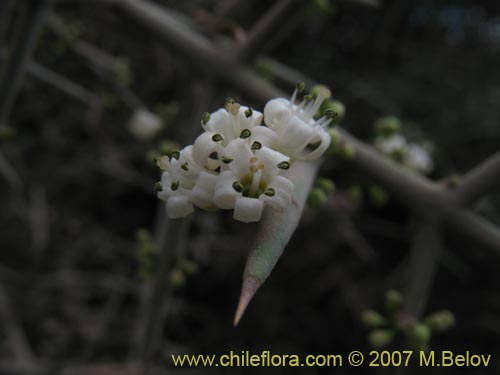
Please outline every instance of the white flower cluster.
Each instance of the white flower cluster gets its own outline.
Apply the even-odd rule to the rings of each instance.
[[[408,142],[404,136],[396,133],[385,137],[380,137],[375,140],[375,147],[385,154],[393,158],[402,164],[415,171],[426,174],[431,172],[434,166],[433,161],[427,150],[418,144]]]
[[[291,202],[294,185],[285,174],[295,160],[313,160],[319,158],[330,145],[330,137],[326,129],[334,114],[328,113],[317,121],[313,117],[324,100],[331,95],[327,89],[320,90],[315,99],[308,95],[300,104],[294,104],[297,95],[304,87],[299,84],[290,100],[280,98],[269,101],[264,108],[264,115],[260,112],[236,103],[231,99],[227,99],[225,107],[211,114],[207,113],[202,114],[201,124],[204,131],[193,143],[180,151],[173,152],[170,158],[164,156],[157,158],[157,164],[163,171],[161,182],[157,184],[158,197],[166,202],[167,215],[171,218],[182,218],[194,211],[194,206],[205,210],[226,209],[234,209],[234,219],[244,222],[255,222],[260,220],[264,207],[268,206],[279,211],[284,210]]]

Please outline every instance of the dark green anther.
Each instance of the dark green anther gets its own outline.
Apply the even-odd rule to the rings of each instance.
[[[284,170],[288,170],[290,167],[290,163],[286,161],[282,161],[284,162],[280,162],[277,166],[279,168]]]
[[[323,115],[331,119],[333,119],[337,117],[338,115],[338,113],[332,109],[326,109],[323,113]]]
[[[213,152],[209,154],[209,158],[213,160],[218,160],[218,153],[214,151],[215,152]]]
[[[252,117],[251,116],[253,115],[253,111],[252,108],[249,107],[246,111],[245,109],[245,113],[244,111],[246,118]]]
[[[161,192],[163,190],[163,186],[162,186],[161,182],[156,182],[154,185],[155,190],[159,192]]]
[[[201,117],[202,124],[205,125],[209,122],[211,117],[210,113],[206,112],[204,112]]]
[[[232,98],[229,97],[225,99],[225,103],[226,107],[227,105],[231,105],[235,103],[235,100]]]
[[[305,90],[306,86],[304,82],[299,82],[296,84],[296,88],[298,93],[302,93]]]
[[[243,190],[243,185],[237,181],[235,181],[232,186],[236,192],[241,193]]]
[[[179,181],[175,181],[171,183],[171,189],[172,191],[176,191],[178,189],[179,185]]]
[[[212,136],[212,140],[215,142],[219,142],[224,140],[224,137],[220,134],[217,133]]]
[[[223,163],[227,164],[231,163],[234,159],[230,157],[224,156],[222,158]]]
[[[177,150],[173,150],[171,153],[171,158],[178,160],[180,157],[180,152]]]
[[[313,95],[309,94],[305,95],[304,94],[303,100],[307,102],[312,100],[313,99]]]
[[[253,151],[261,149],[262,145],[260,142],[255,141],[255,143],[254,141],[251,147],[251,150],[255,150]]]
[[[240,134],[240,138],[245,139],[250,137],[251,135],[251,131],[248,129],[243,129]]]
[[[188,171],[189,169],[188,167],[188,163],[186,162],[182,164],[181,167],[184,171]]]
[[[271,188],[269,188],[265,190],[264,193],[266,196],[273,197],[275,194],[275,190]]]

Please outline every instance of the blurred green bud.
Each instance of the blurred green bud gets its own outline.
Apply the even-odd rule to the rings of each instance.
[[[407,344],[415,349],[420,350],[426,350],[430,341],[432,333],[429,327],[425,324],[421,323],[418,323],[414,325],[409,327],[405,332],[407,339]]]
[[[388,346],[393,340],[395,335],[395,331],[390,329],[376,329],[371,331],[368,336],[368,340],[370,344],[373,348],[380,349]]]
[[[275,64],[269,61],[262,60],[258,60],[255,66],[255,69],[258,75],[262,77],[262,78],[266,80],[271,81],[274,79],[276,68]]]
[[[199,268],[198,264],[196,262],[186,259],[181,259],[179,262],[179,267],[180,269],[188,274],[194,274],[198,272]]]
[[[369,188],[369,196],[372,203],[377,206],[381,207],[386,205],[389,198],[388,194],[385,189],[384,189],[378,185],[371,185]]]
[[[134,78],[129,59],[125,57],[120,57],[115,59],[113,69],[115,77],[116,82],[123,86],[130,86],[133,82]]]
[[[170,158],[172,156],[172,152],[181,149],[179,143],[173,141],[167,140],[165,140],[160,142],[159,147],[160,154],[165,155],[166,155]]]
[[[453,189],[457,187],[460,183],[462,179],[462,177],[458,174],[453,174],[449,176],[448,176],[442,180],[442,184],[443,184],[445,188]]]
[[[356,203],[360,203],[362,201],[363,197],[363,192],[361,186],[357,185],[351,185],[347,190],[346,192],[348,197],[354,202]]]
[[[146,229],[142,228],[140,229],[138,229],[135,234],[136,240],[140,242],[145,242],[150,241],[152,237],[151,236],[150,232]]]
[[[392,116],[388,116],[379,119],[375,121],[375,130],[377,135],[383,137],[387,137],[400,132],[401,128],[401,121],[396,117]]]
[[[454,326],[455,322],[455,318],[452,312],[448,310],[442,310],[434,313],[428,316],[425,320],[425,324],[434,332],[442,332],[447,330]]]
[[[325,205],[327,201],[327,195],[324,190],[321,189],[316,187],[312,189],[308,197],[308,201],[311,206],[316,207],[321,207]]]
[[[353,145],[349,144],[343,144],[341,147],[341,157],[346,158],[344,159],[350,160],[354,158],[355,154],[355,149]]]
[[[329,179],[321,177],[317,177],[315,181],[315,186],[320,189],[324,191],[326,194],[330,194],[334,192],[335,188],[335,185],[333,181]]]
[[[340,140],[340,136],[339,132],[335,129],[331,128],[327,129],[331,139],[330,147],[329,145],[328,153],[332,154],[336,154],[340,152],[340,148],[341,144]]]
[[[333,16],[335,13],[335,7],[327,0],[313,0],[313,4],[316,6],[319,11],[323,13],[327,16]]]
[[[169,274],[168,279],[169,285],[173,288],[178,288],[182,287],[185,283],[186,279],[185,275],[183,271],[177,268],[172,270]]]
[[[330,91],[328,87],[325,85],[316,85],[312,87],[310,91],[310,94],[315,98],[317,97],[319,93],[325,90]]]
[[[386,294],[385,298],[386,300],[386,306],[387,310],[392,311],[394,311],[400,308],[402,303],[402,297],[401,293],[395,290],[389,290]]]
[[[12,127],[3,125],[0,125],[0,141],[6,141],[10,140],[15,137],[16,134],[16,130]]]
[[[378,328],[386,324],[386,320],[381,314],[374,310],[366,310],[361,314],[361,319],[364,325],[369,328]]]
[[[331,124],[336,124],[342,121],[345,116],[346,110],[344,104],[337,100],[325,100],[320,108],[323,113],[326,111],[330,110],[336,113],[336,115],[332,120]]]

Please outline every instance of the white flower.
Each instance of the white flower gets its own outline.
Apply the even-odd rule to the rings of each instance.
[[[404,136],[399,134],[395,134],[388,137],[378,137],[375,142],[375,147],[385,154],[392,157],[397,161],[418,172],[425,173],[431,172],[433,168],[433,161],[428,152],[418,144],[414,143],[408,143]]]
[[[265,146],[253,151],[244,139],[235,139],[226,146],[223,157],[229,161],[222,165],[222,170],[217,180],[214,195],[214,202],[220,209],[234,209],[234,219],[244,222],[255,222],[260,220],[264,206],[267,205],[277,210],[282,210],[290,204],[294,186],[290,180],[280,174],[290,166],[290,158]]]
[[[318,93],[314,100],[304,100],[298,105],[294,104],[298,90],[296,89],[293,94],[291,100],[280,98],[270,100],[266,105],[264,109],[264,123],[279,134],[277,149],[281,152],[295,159],[304,160],[313,160],[318,158],[328,149],[330,142],[330,137],[328,133],[325,129],[332,119],[325,115],[317,121],[313,118],[324,100],[330,97],[330,91],[323,87]]]
[[[223,150],[231,141],[239,138],[246,139],[250,147],[258,148],[263,146],[272,147],[277,143],[278,135],[270,129],[261,125],[263,116],[261,112],[256,111],[229,100],[226,104],[226,109],[221,109],[211,114],[205,113],[202,117],[202,126],[205,131],[194,141],[193,157],[196,162],[207,170],[212,171],[216,171],[221,167]]]
[[[192,156],[193,146],[187,146],[178,153],[174,153],[171,159],[162,158],[158,162],[164,170],[161,179],[161,191],[158,192],[158,197],[166,202],[166,208],[168,217],[173,218],[178,218],[186,216],[194,211],[193,203],[200,208],[207,209],[214,208],[213,201],[213,194],[217,176],[205,171],[201,170],[200,166],[194,161]]]
[[[412,168],[420,172],[425,173],[430,173],[434,167],[432,159],[429,154],[424,148],[419,145],[414,143],[410,143],[407,148],[407,164]]]
[[[162,128],[162,120],[157,116],[146,109],[142,108],[135,111],[133,115],[128,124],[130,132],[135,136],[140,139],[147,140],[153,138]]]
[[[378,137],[375,143],[376,148],[377,148],[385,154],[391,155],[396,152],[403,152],[407,147],[407,141],[401,134],[395,134],[388,137]]]

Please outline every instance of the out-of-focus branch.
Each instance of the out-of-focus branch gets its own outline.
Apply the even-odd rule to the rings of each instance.
[[[470,204],[478,198],[495,190],[496,189],[500,188],[500,151],[499,151],[472,169],[463,177],[461,182],[456,189],[455,192],[457,198],[461,204],[466,205]]]
[[[3,327],[3,338],[6,342],[7,346],[11,350],[16,362],[23,365],[25,371],[30,372],[36,370],[36,361],[23,330],[17,320],[17,317],[10,302],[10,299],[2,284],[0,284],[0,321]]]
[[[9,115],[18,91],[21,84],[26,64],[31,54],[40,31],[43,26],[49,6],[50,0],[41,0],[39,1],[30,1],[26,16],[23,21],[23,26],[18,38],[10,50],[10,52],[7,63],[0,81],[0,126],[3,126]]]
[[[303,6],[299,8],[299,1],[293,0],[279,0],[270,8],[268,12],[257,21],[250,30],[247,38],[238,51],[239,58],[241,61],[245,61],[254,56],[261,46],[266,40],[271,35],[280,27],[282,23],[292,11],[295,11],[294,7],[298,7],[298,11],[305,5],[309,4],[306,2],[300,2]]]
[[[426,216],[425,220],[421,220],[418,224],[415,235],[413,245],[410,252],[410,258],[407,285],[404,295],[405,299],[404,303],[406,312],[417,318],[420,316],[424,309],[429,296],[440,258],[442,248],[441,243],[441,235],[438,221]]]
[[[354,137],[344,130],[339,129],[342,141],[351,144],[355,150],[355,155],[349,164],[371,177],[386,188],[405,205],[419,213],[433,212],[437,216],[443,215],[447,227],[455,233],[463,233],[479,244],[498,253],[500,249],[500,231],[475,215],[468,211],[458,209],[454,198],[445,190],[435,183],[409,171],[403,167],[389,160],[372,148]],[[168,9],[159,5],[153,4],[146,0],[127,0],[119,4],[129,15],[142,21],[145,25],[158,33],[184,54],[191,57],[197,62],[198,67],[202,61],[202,71],[212,71],[215,77],[228,84],[239,89],[247,95],[258,101],[263,102],[276,97],[285,96],[281,91],[268,82],[258,76],[249,68],[239,65],[233,60],[221,53],[207,40],[185,25],[180,26],[174,14]]]

